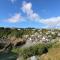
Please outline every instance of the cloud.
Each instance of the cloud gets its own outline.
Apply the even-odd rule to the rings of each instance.
[[[48,26],[52,27],[56,27],[60,25],[60,16],[58,17],[53,17],[45,19],[41,19],[40,22]]]
[[[30,2],[25,2],[25,0],[22,4],[22,10],[26,15],[27,13],[27,17],[32,20],[36,20],[39,19],[39,15],[33,11],[32,7],[32,3]]]
[[[22,4],[22,7],[21,8],[24,14],[26,14],[26,16],[21,16],[21,14],[19,13],[14,14],[14,16],[9,17],[11,18],[4,19],[7,21],[11,23],[14,23],[21,22],[21,20],[22,20],[26,21],[28,17],[29,20],[32,20],[40,23],[41,25],[41,22],[43,26],[44,24],[44,28],[46,28],[55,27],[53,28],[58,27],[60,26],[60,16],[47,18],[45,19],[40,16],[39,15],[38,13],[34,12],[34,10],[32,8],[32,4],[33,3],[24,1]],[[12,3],[16,1],[17,0],[11,0]],[[22,13],[22,15],[23,15],[23,14]]]
[[[55,27],[60,26],[60,16],[56,17],[53,17],[45,19],[38,15],[38,13],[34,12],[32,8],[32,4],[33,3],[24,1],[22,4],[22,10],[26,15],[27,13],[27,16],[29,19],[30,20],[36,21],[41,23],[47,27]]]
[[[7,19],[8,22],[15,23],[21,20],[22,18],[22,16],[18,13],[14,14],[16,15],[10,17],[10,18]]]

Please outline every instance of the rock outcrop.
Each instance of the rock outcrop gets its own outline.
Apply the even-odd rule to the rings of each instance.
[[[25,44],[25,40],[24,40],[20,38],[12,37],[10,38],[0,38],[0,51],[9,50],[13,47],[21,46],[21,45]]]

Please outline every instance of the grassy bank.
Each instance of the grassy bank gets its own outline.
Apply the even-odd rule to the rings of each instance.
[[[57,42],[49,49],[47,54],[44,54],[40,56],[40,60],[60,60],[60,42]]]

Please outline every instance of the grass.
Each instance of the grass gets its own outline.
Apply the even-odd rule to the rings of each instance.
[[[60,48],[52,48],[52,50],[51,48],[47,54],[43,54],[40,58],[40,60],[60,60]]]
[[[25,58],[26,58],[37,55],[42,55],[43,53],[47,53],[48,51],[48,49],[46,45],[42,44],[37,44],[29,47],[23,48],[14,48],[12,51],[12,52],[17,53],[24,57]]]
[[[40,56],[40,60],[60,60],[60,42],[56,42],[48,51],[49,52]]]

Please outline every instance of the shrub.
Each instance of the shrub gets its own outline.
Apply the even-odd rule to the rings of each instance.
[[[23,48],[18,49],[20,48],[18,48],[13,50],[13,52],[19,53],[19,54],[25,58],[26,58],[36,55],[40,55],[44,53],[48,52],[48,49],[46,45],[42,44],[37,44],[29,47]]]

